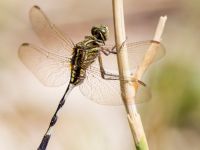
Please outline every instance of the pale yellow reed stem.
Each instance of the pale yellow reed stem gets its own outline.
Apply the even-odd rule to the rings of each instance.
[[[134,103],[135,99],[134,99],[136,91],[136,89],[133,90],[133,87],[129,84],[121,80],[120,83],[121,88],[121,92],[123,93],[122,97],[127,114],[129,123],[135,143],[136,149],[139,150],[149,150],[147,142],[142,123],[140,116]],[[114,22],[115,36],[115,40],[117,52],[117,57],[119,72],[120,77],[124,78],[131,75],[130,74],[129,67],[127,50],[126,43],[123,42],[126,40],[124,21],[123,4],[123,0],[112,0],[113,4],[113,14]],[[142,75],[152,62],[154,57],[156,54],[156,49],[159,44],[164,27],[167,17],[161,17],[153,40],[158,41],[158,43],[152,43],[147,52],[142,62],[137,69],[135,76],[137,79],[141,79]]]

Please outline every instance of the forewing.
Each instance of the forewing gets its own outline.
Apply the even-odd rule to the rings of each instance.
[[[61,85],[65,83],[69,80],[69,75],[70,71],[69,69],[70,63],[70,59],[66,57],[56,54],[53,53],[34,46],[30,44],[26,43],[25,43],[21,45],[19,49],[19,56],[21,60],[25,65],[44,85],[49,86],[57,86]]]
[[[127,43],[128,60],[130,69],[133,74],[138,66],[142,61],[144,58],[145,54],[148,50],[150,48],[151,44],[157,44],[156,50],[156,54],[153,60],[153,62],[156,62],[162,58],[165,54],[165,50],[164,46],[160,43],[150,40],[145,41],[131,43]],[[113,70],[117,70],[118,68],[117,63],[117,59],[116,55],[111,54],[107,56],[105,55],[102,56],[103,61],[105,64],[105,66],[105,68]],[[111,49],[115,46],[111,45],[107,45],[103,48],[107,49]],[[108,65],[106,65],[106,64],[110,64]]]
[[[30,11],[30,18],[32,25],[33,28],[36,33],[41,40],[45,47],[50,51],[59,55],[62,55],[66,57],[70,57],[72,54],[73,49],[74,45],[70,38],[65,36],[57,29],[55,25],[50,22],[43,12],[38,6],[34,6]]]
[[[165,50],[164,46],[160,43],[155,41],[150,40],[148,41],[144,41],[132,43],[128,43],[127,45],[128,57],[129,65],[131,70],[134,71],[143,60],[146,53],[152,44],[155,44],[156,46],[155,48],[156,54],[152,62],[156,62],[162,58],[165,54]]]

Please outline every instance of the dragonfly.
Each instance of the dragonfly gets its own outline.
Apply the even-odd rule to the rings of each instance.
[[[119,80],[122,80],[131,84],[137,83],[145,91],[146,84],[130,75],[130,76],[122,79],[118,74],[116,70],[111,70],[104,67],[106,61],[115,58],[117,53],[115,46],[105,44],[109,36],[109,30],[107,26],[103,25],[94,26],[91,30],[91,35],[83,37],[85,38],[76,44],[67,36],[62,33],[54,24],[53,25],[39,6],[33,6],[29,13],[31,22],[33,29],[42,42],[45,48],[38,47],[29,43],[23,43],[19,48],[18,53],[21,60],[25,65],[45,86],[59,86],[68,83],[67,89],[65,91],[50,122],[49,126],[37,150],[46,150],[51,134],[52,127],[56,124],[58,117],[58,113],[65,103],[67,97],[74,87],[79,86],[81,93],[98,104],[109,105],[117,105],[122,104],[121,93]],[[157,49],[158,54],[155,58],[155,62],[164,56],[165,50],[162,44],[153,40],[144,41],[131,43],[127,43],[128,52],[131,71],[134,71],[142,60],[147,49],[153,42],[159,45]],[[147,89],[145,93],[150,93]],[[109,65],[112,69],[112,64]],[[136,102],[137,104],[137,97]]]

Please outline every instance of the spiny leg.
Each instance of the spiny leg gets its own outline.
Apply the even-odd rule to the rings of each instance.
[[[117,54],[116,47],[116,45],[114,45],[111,49],[104,47],[101,49],[101,53],[102,52],[107,56],[111,54]],[[119,52],[123,46],[124,48],[125,43],[127,39],[126,39],[119,48]]]
[[[120,74],[116,74],[110,73],[106,71],[105,70],[103,65],[102,56],[101,58],[101,53],[99,53],[98,60],[100,68],[100,72],[103,79],[108,80],[123,80],[127,82],[136,82],[144,86],[146,86],[146,84],[145,83],[141,81],[136,79],[137,78],[132,77],[132,74],[130,74],[130,77],[126,77],[126,79],[122,79],[119,75]],[[114,51],[115,47],[115,45],[111,50],[107,49],[103,49],[105,50],[103,53],[107,56],[111,54],[118,54],[116,53],[118,52]],[[122,45],[121,46],[121,47],[124,46],[125,40]],[[104,53],[106,50],[107,53],[106,54]]]
[[[119,78],[120,80],[119,75],[111,73],[106,72],[103,66],[103,64],[101,54],[99,54],[98,59],[100,68],[100,72],[103,79],[108,80],[119,80]]]
[[[101,48],[101,52],[102,52],[107,56],[111,54],[117,54],[116,47],[117,46],[113,46],[111,49],[107,48],[103,47],[105,48]]]
[[[117,54],[116,47],[117,46],[113,46],[111,49],[107,48],[102,48],[100,53],[99,54],[98,59],[100,68],[100,72],[103,79],[108,80],[120,80],[120,76],[117,74],[110,73],[106,71],[105,70],[103,64],[102,58],[101,56],[101,52],[107,56],[109,56],[111,54],[115,54],[115,55]],[[124,46],[125,42],[125,40],[120,47],[120,49]]]

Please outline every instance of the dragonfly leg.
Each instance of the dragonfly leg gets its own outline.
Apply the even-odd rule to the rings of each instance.
[[[106,55],[107,56],[111,54],[117,54],[116,50],[116,46],[113,46],[111,49],[107,48],[103,48],[102,46],[101,51],[102,53],[103,51],[104,55]]]
[[[120,78],[118,74],[115,74],[106,72],[103,66],[102,58],[101,56],[101,52],[98,57],[98,59],[100,67],[100,72],[103,79],[108,80],[119,80]],[[111,54],[117,54],[116,47],[116,45],[111,48],[112,49],[106,48],[102,48],[101,51],[102,52],[107,56]],[[127,40],[125,40],[120,47],[120,49],[123,47],[126,41]]]
[[[146,85],[145,83],[141,81],[136,79],[133,75],[132,73],[129,78],[128,76],[126,79],[121,79],[119,75],[120,74],[116,74],[110,73],[106,71],[105,71],[102,60],[101,54],[99,54],[98,58],[100,69],[101,77],[106,80],[123,80],[129,82],[136,82],[140,84],[141,85],[146,86]]]
[[[126,39],[119,48],[119,52],[122,48],[123,46],[124,48],[127,38]]]
[[[119,80],[119,75],[117,74],[110,73],[106,72],[103,66],[103,64],[101,54],[99,54],[98,59],[100,67],[100,72],[103,79],[108,80]]]
[[[111,48],[111,49],[104,47],[101,48],[101,52],[102,52],[107,56],[111,54],[117,54],[116,45]],[[123,46],[124,48],[125,43],[127,39],[126,39],[119,48],[120,51]]]

